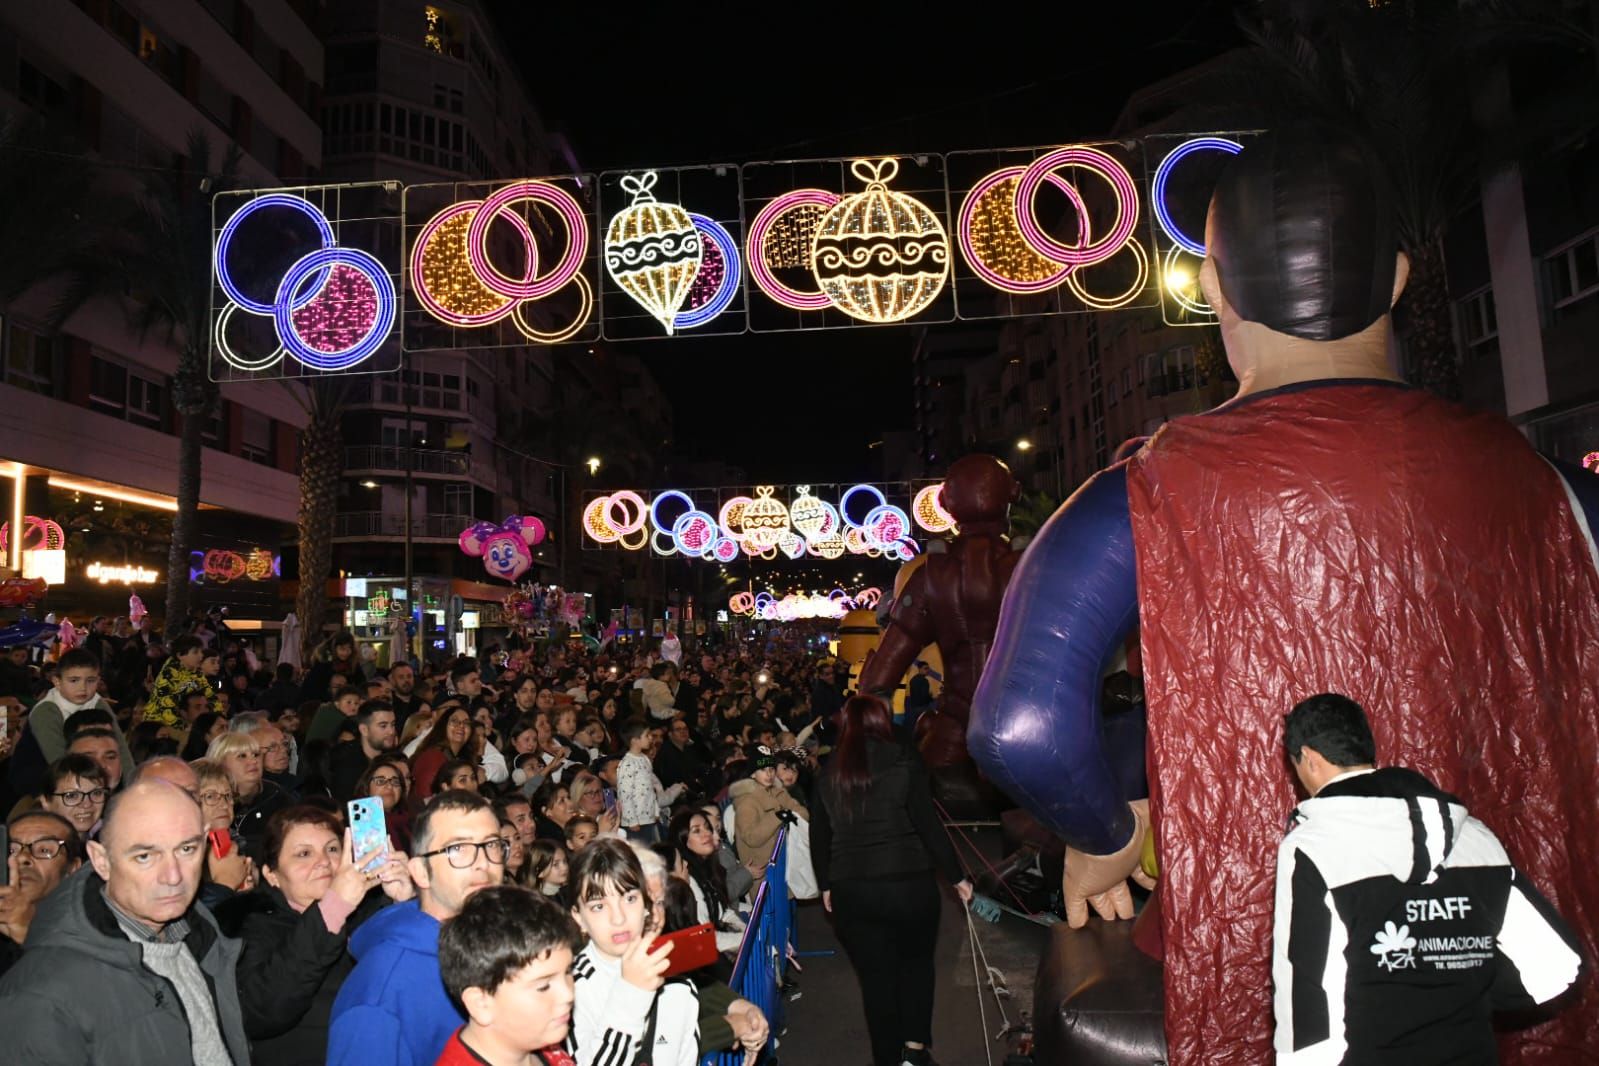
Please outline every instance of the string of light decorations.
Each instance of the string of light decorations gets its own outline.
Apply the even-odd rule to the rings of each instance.
[[[636,491],[624,489],[597,496],[585,503],[581,520],[583,536],[593,544],[651,551],[662,557],[675,556],[728,563],[742,556],[764,559],[838,558],[847,553],[906,562],[923,549],[913,534],[917,527],[931,536],[954,530],[954,522],[939,500],[942,483],[927,484],[916,492],[909,512],[891,502],[880,487],[864,483],[847,487],[836,506],[812,494],[810,485],[795,486],[791,501],[785,504],[774,485],[756,485],[753,496],[737,493],[723,498],[716,515],[700,508],[687,490],[663,489],[648,500]]]

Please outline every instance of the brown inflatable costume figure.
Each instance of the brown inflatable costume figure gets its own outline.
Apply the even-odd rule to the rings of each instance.
[[[994,456],[968,455],[951,464],[939,496],[942,507],[955,519],[959,531],[946,553],[929,555],[896,599],[878,648],[863,668],[859,689],[889,697],[923,648],[936,643],[944,663],[943,692],[934,710],[922,715],[917,726],[917,742],[942,799],[965,808],[977,801],[978,779],[967,750],[966,729],[972,698],[989,653],[1004,595],[1020,554],[1012,549],[1007,538],[1009,509],[1021,490],[1007,466]]]

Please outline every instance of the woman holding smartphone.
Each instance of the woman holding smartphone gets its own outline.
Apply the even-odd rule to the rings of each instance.
[[[876,696],[854,696],[841,707],[839,745],[816,785],[811,827],[812,860],[825,907],[834,917],[835,929],[860,982],[875,1066],[925,1066],[932,1063],[930,1048],[935,976],[934,949],[942,906],[934,869],[948,877],[963,905],[971,902],[972,890],[933,805],[927,770],[916,752],[895,738],[890,707]]]
[[[345,946],[355,928],[390,902],[411,899],[415,892],[404,853],[390,849],[384,862],[369,873],[360,869],[375,855],[351,855],[351,835],[336,815],[317,807],[303,805],[283,809],[268,819],[262,839],[262,885],[217,907],[216,918],[223,931],[244,941],[237,969],[238,988],[254,1066],[296,1066],[325,1060],[330,1013],[338,991],[354,964]]]

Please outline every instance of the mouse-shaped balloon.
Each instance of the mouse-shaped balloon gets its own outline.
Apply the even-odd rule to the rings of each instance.
[[[532,566],[533,557],[530,549],[544,539],[546,531],[543,522],[536,517],[512,515],[502,523],[478,522],[461,532],[457,544],[466,555],[482,558],[485,570],[494,577],[513,583]]]

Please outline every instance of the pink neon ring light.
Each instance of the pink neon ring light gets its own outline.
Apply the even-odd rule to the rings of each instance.
[[[832,306],[832,300],[824,293],[807,294],[799,292],[779,282],[765,263],[765,240],[769,230],[783,214],[796,207],[809,205],[830,208],[838,203],[841,197],[825,190],[801,188],[774,199],[757,215],[750,228],[747,243],[750,276],[767,296],[778,303],[796,310],[819,310]]]
[[[992,172],[971,189],[963,202],[958,222],[957,235],[968,264],[976,274],[995,288],[1021,294],[1041,292],[1056,287],[1069,276],[1076,266],[1062,263],[1062,269],[1037,281],[1025,282],[1010,278],[995,271],[980,259],[972,242],[971,227],[977,206],[983,196],[996,186],[1013,177],[1023,174],[1026,168],[1015,165]],[[1086,207],[1076,189],[1053,171],[1047,173],[1047,179],[1071,199],[1076,209],[1079,224],[1078,247],[1082,247],[1088,239],[1088,220]],[[1051,262],[1060,262],[1047,256],[1040,256]]]
[[[419,299],[434,316],[445,322],[460,326],[482,326],[494,323],[513,313],[517,305],[517,300],[494,291],[507,301],[494,311],[472,315],[448,310],[441,305],[424,283],[421,264],[423,253],[443,225],[462,213],[479,210],[484,202],[468,200],[453,204],[436,214],[424,229],[413,247],[411,268],[412,286]],[[525,268],[528,277],[535,277],[537,260],[536,244],[531,229],[522,217],[513,213],[507,213],[506,217],[518,231],[527,249]],[[473,272],[481,283],[483,277],[474,264]]]
[[[587,253],[588,229],[580,207],[572,197],[557,187],[538,181],[523,181],[506,186],[485,199],[471,222],[466,241],[466,251],[474,271],[485,286],[503,296],[525,299],[539,299],[560,289],[577,273]],[[565,253],[551,273],[541,280],[530,276],[520,281],[504,277],[488,259],[485,242],[488,228],[496,216],[508,206],[523,199],[547,204],[562,215],[568,230],[568,241]]]
[[[1075,266],[1088,266],[1106,260],[1117,251],[1133,233],[1138,217],[1138,198],[1131,176],[1121,164],[1103,152],[1092,148],[1077,146],[1054,150],[1034,161],[1024,172],[1018,183],[1015,195],[1016,215],[1024,238],[1035,252],[1051,260]],[[1034,198],[1046,175],[1057,167],[1075,165],[1097,173],[1112,185],[1118,196],[1118,222],[1109,235],[1096,244],[1078,247],[1062,244],[1049,236],[1038,222]]]

